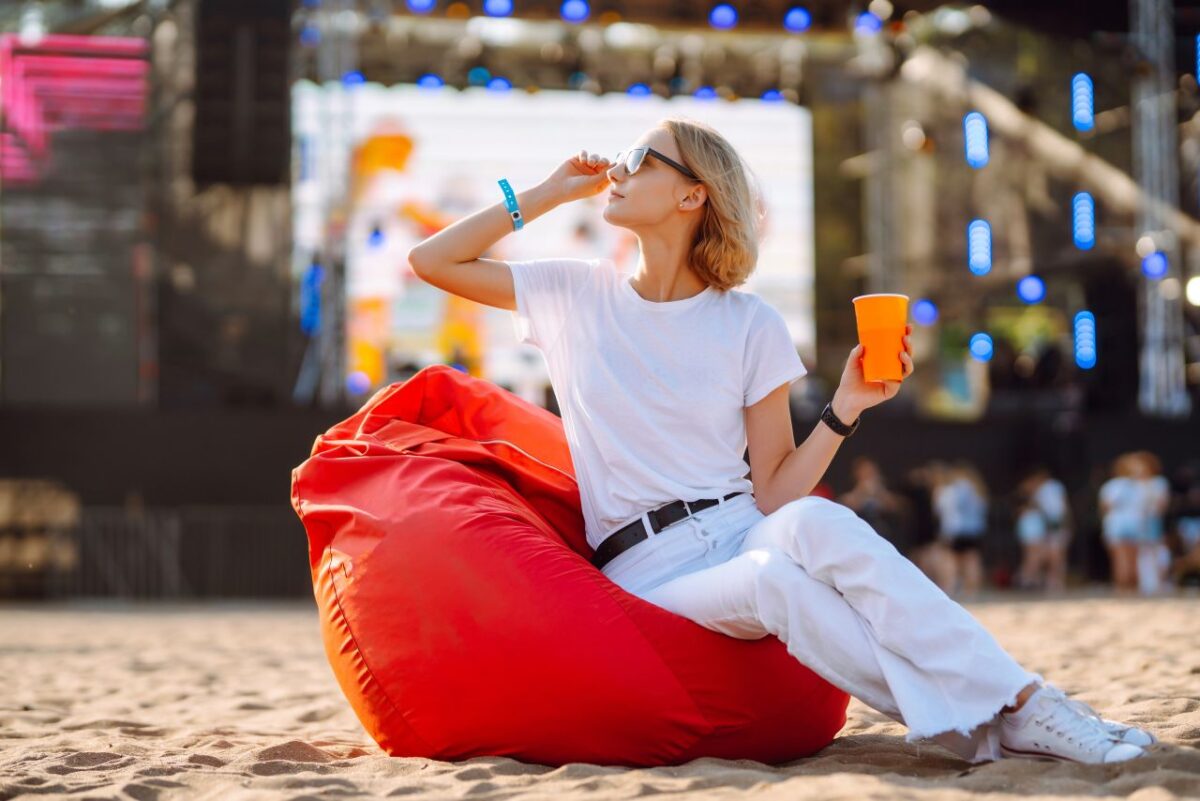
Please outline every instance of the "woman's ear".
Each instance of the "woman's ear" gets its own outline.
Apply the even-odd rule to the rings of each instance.
[[[698,186],[688,195],[684,197],[680,204],[680,208],[688,207],[689,208],[697,208],[702,205],[706,199],[706,191],[702,186]]]

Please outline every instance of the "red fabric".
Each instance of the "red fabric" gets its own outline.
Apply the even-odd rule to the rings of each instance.
[[[714,632],[626,592],[591,565],[572,465],[559,417],[497,386],[439,364],[377,392],[358,412],[317,438],[309,458],[292,472],[292,503],[307,530],[313,581],[327,654],[341,687],[366,730],[388,754],[452,760],[495,754],[552,766],[572,761],[634,766],[678,764],[703,756],[778,762],[809,755],[827,745],[844,724],[848,697],[793,659],[775,636],[748,642]]]

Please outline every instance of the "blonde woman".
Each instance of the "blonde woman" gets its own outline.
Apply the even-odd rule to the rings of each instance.
[[[795,658],[837,686],[908,727],[908,740],[932,738],[972,762],[1025,755],[1097,763],[1125,761],[1142,755],[1149,733],[1102,718],[1016,663],[976,621],[847,507],[810,494],[862,412],[897,395],[901,382],[866,383],[858,346],[848,355],[837,390],[821,421],[798,448],[793,439],[788,386],[806,373],[781,315],[756,295],[738,290],[755,268],[763,208],[742,158],[715,129],[685,118],[668,118],[646,131],[613,161],[581,150],[536,186],[505,194],[506,199],[457,222],[415,247],[408,257],[417,275],[443,290],[512,312],[519,339],[542,350],[556,394],[579,485],[585,528],[596,566],[623,589],[712,630],[747,640],[776,635]],[[536,259],[509,263],[480,257],[502,237],[528,225],[555,206],[608,193],[603,219],[636,235],[640,248],[636,268],[625,274],[609,259]],[[902,373],[913,372],[906,336]]]
[[[1143,521],[1142,503],[1143,497],[1139,482],[1141,467],[1139,457],[1133,453],[1126,453],[1115,459],[1112,466],[1112,476],[1099,488],[1099,502],[1102,524],[1102,535],[1109,554],[1114,586],[1118,594],[1130,594],[1136,592],[1138,584],[1137,561]]]

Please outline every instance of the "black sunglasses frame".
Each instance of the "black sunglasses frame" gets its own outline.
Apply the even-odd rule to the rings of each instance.
[[[618,154],[617,163],[622,163],[627,160],[630,153],[638,150],[642,150],[667,164],[680,172],[693,181],[700,181],[699,177],[694,174],[691,170],[668,157],[656,150],[647,146],[636,148],[632,148],[628,151],[623,151]],[[641,163],[639,162],[637,170],[641,168]]]

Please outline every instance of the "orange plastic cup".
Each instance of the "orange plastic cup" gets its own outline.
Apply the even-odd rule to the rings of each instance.
[[[901,294],[869,294],[853,298],[859,341],[864,348],[863,361],[864,378],[868,381],[903,380],[903,366],[899,355],[904,351],[903,340],[906,331],[909,297]]]

